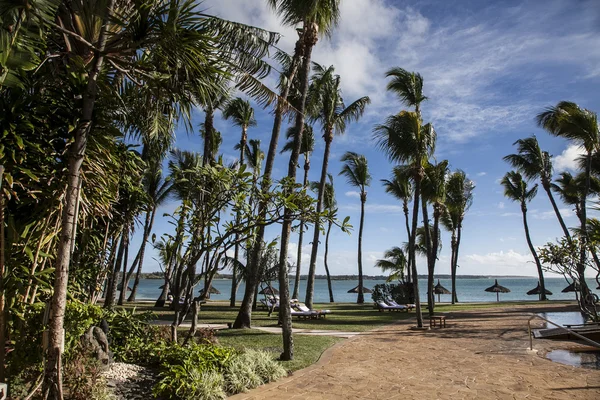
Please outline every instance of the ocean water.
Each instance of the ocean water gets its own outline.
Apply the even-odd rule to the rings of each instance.
[[[495,278],[485,278],[469,279],[457,278],[457,293],[459,302],[487,302],[496,301],[496,294],[483,291],[484,289],[493,285]],[[499,278],[497,283],[511,290],[511,293],[499,293],[500,301],[536,301],[539,296],[528,296],[526,292],[536,287],[538,281],[537,278]],[[358,295],[346,292],[358,285],[358,281],[349,281],[338,280],[332,282],[335,302],[355,302]],[[159,296],[161,291],[158,287],[163,284],[163,280],[153,279],[141,279],[137,297],[140,300],[154,300]],[[554,294],[548,298],[554,300],[575,300],[575,293],[560,293],[567,285],[564,278],[545,278],[546,288]],[[210,295],[212,300],[228,300],[230,296],[231,280],[213,280],[213,287],[222,293]],[[325,303],[329,302],[328,288],[326,279],[316,279],[315,284],[314,303]],[[426,279],[419,279],[421,301],[426,301]],[[370,288],[386,281],[366,279],[364,283],[365,287]],[[306,286],[306,281],[300,280],[300,300],[304,301]],[[595,293],[600,295],[600,291],[595,288],[599,285],[591,278],[587,283]],[[451,279],[440,279],[440,283],[447,289],[451,291]],[[244,291],[244,286],[242,282],[237,293],[237,301],[242,299]],[[441,302],[450,302],[451,295],[441,295]],[[365,301],[371,301],[371,294],[365,294]],[[293,289],[293,281],[290,281],[290,293]],[[278,288],[277,283],[273,281],[272,286]]]

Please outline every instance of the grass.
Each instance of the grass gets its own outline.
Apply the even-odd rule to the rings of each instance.
[[[238,330],[231,330],[227,329],[218,331],[217,336],[220,344],[242,350],[248,348],[266,351],[273,353],[274,357],[278,357],[283,350],[281,335],[277,334],[273,334],[254,329]],[[327,349],[343,339],[329,336],[317,336],[293,335],[295,353],[293,361],[280,362],[289,371],[295,371],[304,368],[317,362],[322,353]]]

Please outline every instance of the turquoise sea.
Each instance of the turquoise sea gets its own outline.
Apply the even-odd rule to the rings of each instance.
[[[457,285],[458,301],[463,302],[487,302],[496,300],[496,294],[485,292],[484,289],[494,284],[494,278],[485,278],[469,279],[457,278]],[[498,278],[498,283],[512,291],[508,293],[500,293],[500,301],[535,301],[539,297],[526,295],[526,292],[536,287],[538,281],[537,278]],[[346,292],[358,285],[357,281],[345,280],[332,281],[335,302],[355,302],[357,295]],[[155,300],[160,294],[159,286],[163,284],[163,280],[151,279],[141,279],[137,299],[142,300]],[[562,289],[566,287],[567,283],[564,278],[546,278],[546,288],[552,292],[551,300],[575,300],[575,293],[561,293]],[[215,280],[212,286],[222,293],[210,295],[212,300],[228,300],[230,296],[231,280]],[[327,283],[326,279],[316,279],[314,302],[319,303],[329,302]],[[426,301],[426,279],[420,279],[420,296],[422,301]],[[382,280],[373,280],[367,279],[364,284],[368,289],[379,283],[386,283]],[[588,285],[596,294],[600,295],[600,290],[595,288],[599,285],[592,279],[588,279]],[[304,300],[306,285],[306,281],[300,281],[300,300]],[[451,289],[451,279],[440,279],[440,283],[449,290]],[[241,301],[244,291],[244,286],[242,282],[237,293],[237,299]],[[441,295],[441,302],[450,302],[450,295]],[[370,294],[365,294],[365,301],[371,301]],[[293,280],[290,284],[290,291],[293,291]],[[274,281],[273,283],[274,288],[278,286]]]

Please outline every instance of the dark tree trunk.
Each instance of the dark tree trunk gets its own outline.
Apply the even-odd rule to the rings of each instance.
[[[314,287],[318,249],[320,233],[320,223],[318,219],[315,222],[312,245],[308,276],[307,277],[307,286],[305,299],[305,303],[309,308],[313,308]],[[322,168],[319,184],[319,189],[316,207],[316,214],[319,215],[323,209],[324,194],[327,177],[328,164],[330,153],[331,145],[333,138],[333,131],[329,130],[326,134]]]
[[[129,228],[127,227],[125,236],[126,242],[123,259],[122,268],[121,285],[121,289],[119,293],[118,305],[123,305],[125,299],[125,295],[127,291],[127,282],[126,278],[127,266],[129,250]]]
[[[247,267],[248,271],[244,296],[241,306],[235,321],[233,327],[237,329],[242,328],[251,328],[251,316],[254,297],[254,293],[258,284],[258,262],[265,233],[265,227],[261,225],[258,227],[254,245],[251,254],[251,263]],[[271,186],[271,177],[276,154],[284,109],[285,105],[283,101],[279,100],[276,107],[271,139],[265,165],[265,170],[261,186],[261,190],[265,192],[269,191]],[[303,45],[301,37],[297,42],[290,73],[287,79],[288,83],[282,90],[280,98],[287,99],[289,92],[289,86],[295,76],[298,65],[303,52]],[[258,217],[264,219],[267,211],[265,202],[261,200],[258,207]]]
[[[411,260],[411,264],[413,283],[413,287],[417,325],[419,327],[423,327],[423,323],[420,299],[419,295],[418,276],[416,265],[416,253],[415,251],[416,235],[418,221],[419,205],[421,185],[421,179],[418,175],[415,180],[414,206],[413,209],[412,225],[411,234],[409,242],[409,256]]]
[[[531,241],[527,220],[526,213],[527,215],[527,208],[524,202],[522,202],[521,206],[525,233],[528,246],[534,258],[537,267],[539,279],[540,288],[541,292],[540,296],[540,300],[544,301],[547,300],[545,292],[545,288],[544,277],[542,268],[541,263],[533,245]]]
[[[430,224],[429,223],[427,201],[423,196],[422,201],[423,223],[426,247],[427,257],[427,267],[428,271],[427,286],[428,312],[430,317],[433,316],[434,310],[434,298],[433,287],[434,281],[433,277],[432,260],[433,253],[432,249],[431,240]]]
[[[120,239],[120,243],[115,262],[110,276],[107,285],[106,294],[105,292],[104,308],[111,309],[115,305],[119,274],[123,260],[125,247],[126,247],[126,238],[128,235],[127,229],[123,228]]]
[[[455,295],[456,291],[455,278],[455,266],[456,254],[457,244],[456,233],[456,229],[452,229],[451,248],[451,278],[452,284],[451,293],[452,291],[451,298],[451,303],[455,305]]]
[[[139,256],[137,269],[133,287],[130,295],[127,301],[131,302],[135,301],[140,280],[140,276],[142,271],[146,245],[152,230],[156,212],[156,206],[153,206],[151,213],[150,219],[148,222],[148,214],[147,219],[148,224],[144,227],[144,235],[142,243],[138,254]]]
[[[462,217],[458,225],[457,234],[457,238],[454,263],[454,268],[452,276],[452,284],[454,288],[452,298],[453,296],[453,304],[458,303],[459,301],[457,295],[456,284],[456,280],[458,264],[459,253],[461,240],[462,230]]]
[[[403,209],[405,217],[405,221],[407,234],[407,240],[410,241],[411,234],[409,222],[409,215],[408,200],[404,198],[403,205]],[[407,263],[407,282],[411,282],[412,273],[411,268],[411,259],[409,255]]]
[[[301,272],[302,248],[303,244],[304,228],[305,224],[303,219],[300,222],[300,228],[298,240],[296,271],[293,291],[292,298],[298,299],[299,293],[299,287]],[[304,172],[303,184],[303,188],[307,188],[308,184],[308,174],[310,167],[310,162],[307,155],[305,155]]]
[[[591,152],[588,152],[586,159],[586,169],[585,167],[586,184],[581,198],[580,213],[581,230],[580,257],[579,263],[577,266],[577,270],[580,286],[581,306],[589,314],[595,314],[595,308],[594,301],[590,295],[590,291],[585,280],[586,259],[588,242],[587,231],[587,215],[586,204],[590,186],[591,164]]]
[[[571,237],[570,233],[568,229],[558,208],[552,193],[550,185],[548,182],[542,182],[542,185],[548,196],[552,206],[563,232],[569,243],[571,243]]]
[[[230,307],[234,307],[236,302],[237,282],[237,267],[235,262],[232,267],[232,285],[230,295]],[[247,140],[247,136],[246,127],[242,127],[242,133],[240,143],[240,165],[245,165],[245,149]],[[236,234],[235,240],[234,253],[234,257],[237,263],[239,259],[239,235]],[[239,223],[239,212],[236,216],[236,219]]]
[[[330,274],[328,266],[328,261],[329,239],[330,233],[332,226],[332,222],[330,221],[328,225],[328,227],[326,235],[325,246],[324,263],[327,279],[329,293],[330,301],[332,304],[334,302],[334,298],[333,294],[332,285]]]
[[[78,184],[81,174],[81,169],[84,159],[87,141],[91,128],[97,91],[97,79],[100,74],[104,60],[104,51],[107,37],[106,33],[108,22],[112,17],[114,0],[108,0],[106,4],[106,14],[103,18],[97,43],[91,70],[88,76],[87,86],[83,96],[82,114],[74,135],[74,141],[69,150],[67,188],[63,211],[60,238],[57,250],[55,269],[54,289],[51,301],[45,364],[42,392],[45,399],[63,399],[61,365],[61,359],[64,340],[63,332],[67,293],[68,277],[73,228],[76,223],[75,216],[76,203],[80,193]]]
[[[361,194],[361,213],[359,229],[358,246],[358,291],[357,304],[364,304],[364,284],[363,277],[362,254],[362,239],[364,224],[364,215],[366,199],[366,192],[362,191]]]

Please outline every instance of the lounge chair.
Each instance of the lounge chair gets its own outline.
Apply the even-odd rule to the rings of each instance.
[[[331,314],[333,312],[330,310],[313,310],[307,307],[304,303],[298,302],[297,302],[293,304],[292,308],[296,307],[298,311],[315,313],[319,319],[321,317],[325,318],[327,314]]]
[[[294,310],[291,306],[290,309],[290,313],[292,317],[296,316],[299,319],[306,319],[313,318],[311,319],[318,318],[318,316],[316,312],[307,311],[309,312]]]
[[[387,304],[382,301],[378,301],[376,304],[380,312],[382,312],[386,310],[391,311],[406,311],[407,309],[408,308],[404,307],[391,306]]]
[[[395,307],[402,311],[408,311],[409,309],[410,308],[406,305],[402,305],[395,302],[394,300],[389,299],[385,301],[386,304],[392,307]]]

